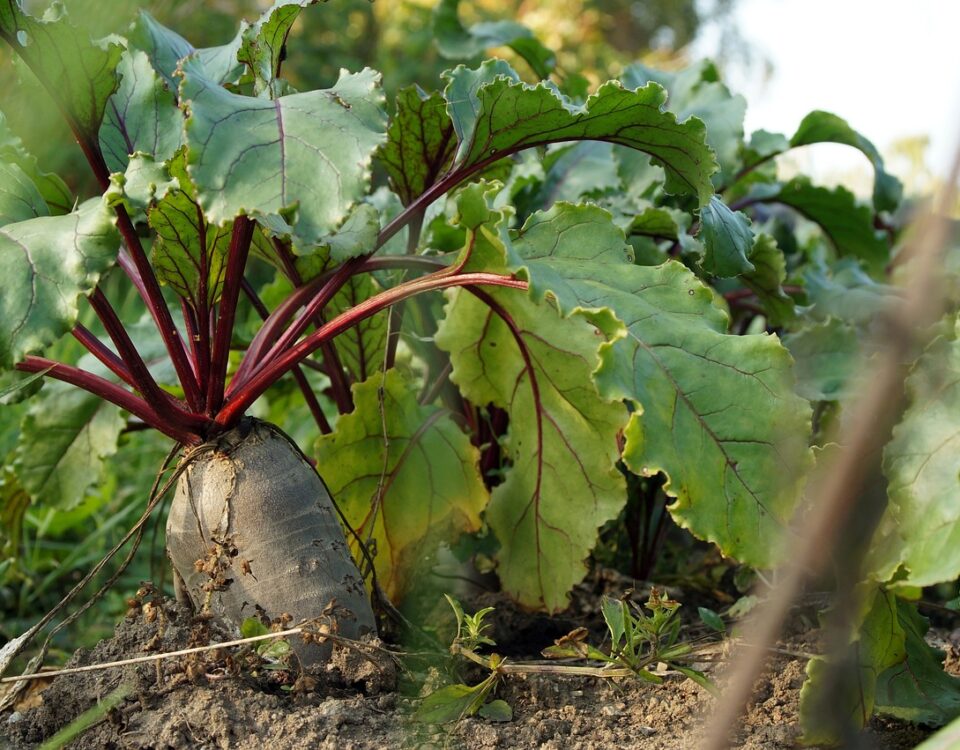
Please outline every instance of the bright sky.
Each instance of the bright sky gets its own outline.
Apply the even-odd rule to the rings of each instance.
[[[932,139],[927,161],[936,173],[944,174],[960,138],[960,0],[738,0],[734,22],[753,50],[755,63],[748,69],[734,64],[725,71],[727,84],[747,97],[746,132],[761,128],[791,135],[804,115],[812,109],[823,109],[837,113],[874,142],[883,153],[897,138],[927,134]],[[816,173],[847,168],[847,157],[833,147],[808,148]],[[709,56],[711,43],[708,37],[695,53]],[[772,76],[765,80],[763,59],[773,64]]]

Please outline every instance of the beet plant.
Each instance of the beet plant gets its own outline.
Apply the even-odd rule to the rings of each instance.
[[[344,635],[356,636],[377,626],[358,564],[395,603],[410,591],[436,546],[481,531],[503,590],[526,607],[561,611],[604,525],[616,519],[637,487],[662,493],[673,521],[746,566],[769,569],[781,561],[808,469],[857,385],[850,381],[859,348],[893,292],[901,190],[871,143],[834,114],[813,111],[791,136],[743,132],[744,100],[730,93],[708,61],[671,74],[634,64],[589,94],[522,25],[507,23],[463,27],[454,1],[439,4],[434,32],[442,55],[467,60],[435,81],[400,89],[389,106],[376,71],[345,72],[327,89],[299,92],[280,75],[287,36],[309,0],[280,0],[223,46],[199,49],[143,12],[125,36],[91,40],[56,6],[40,19],[7,0],[0,3],[0,36],[56,100],[99,185],[99,195],[78,196],[56,175],[45,173],[6,126],[0,122],[1,400],[31,399],[9,411],[22,422],[0,486],[5,509],[26,498],[66,510],[77,506],[127,429],[151,428],[182,446],[181,473],[167,523],[167,547],[181,595],[238,626],[247,616],[325,618]],[[914,700],[895,674],[935,662],[923,645],[921,620],[895,589],[952,580],[960,570],[956,553],[931,556],[918,545],[931,521],[917,486],[945,456],[927,463],[912,441],[929,438],[925,401],[953,392],[929,387],[924,361],[956,343],[948,327],[909,381],[914,402],[887,453],[893,500],[866,575],[871,582],[860,633],[887,628],[898,647],[863,652],[864,673],[875,686],[852,699],[863,717]],[[777,173],[775,158],[795,147],[836,142],[861,150],[876,171],[872,201]],[[943,711],[922,720],[944,720],[958,688],[937,671]],[[474,60],[487,46],[509,46],[522,75],[504,59]],[[937,532],[956,530],[955,512]],[[307,661],[324,656],[300,647]]]

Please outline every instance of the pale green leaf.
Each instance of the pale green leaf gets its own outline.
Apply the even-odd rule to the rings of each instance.
[[[492,686],[489,679],[475,686],[468,686],[464,684],[447,685],[433,692],[423,700],[415,715],[416,719],[421,722],[433,724],[449,723],[474,714],[482,705]]]
[[[33,403],[24,420],[15,454],[14,468],[22,485],[36,503],[68,511],[80,503],[88,487],[99,480],[105,459],[116,451],[118,438],[125,423],[117,407],[94,395],[62,383],[49,383]]]
[[[673,114],[662,109],[667,97],[663,88],[653,83],[635,91],[628,91],[618,81],[607,82],[582,105],[573,103],[548,82],[533,86],[524,84],[506,62],[491,60],[473,71],[461,66],[445,74],[448,84],[444,92],[459,141],[454,167],[459,170],[471,170],[525,148],[572,140],[600,140],[627,146],[647,153],[665,170],[667,191],[695,195],[703,206],[714,192],[710,178],[717,168],[713,153],[706,144],[704,123],[693,117],[679,124]]]
[[[705,272],[716,276],[727,277],[751,273],[756,270],[748,258],[754,246],[754,239],[750,219],[740,211],[733,212],[718,196],[713,196],[708,204],[701,209],[700,216],[702,225],[701,236],[705,251],[702,265]]]
[[[181,60],[195,54],[195,64],[209,80],[219,84],[235,82],[243,71],[243,65],[237,59],[244,32],[249,26],[244,21],[234,39],[222,46],[197,50],[185,39],[175,32],[159,23],[146,11],[141,9],[137,20],[129,35],[129,45],[146,53],[155,69],[163,78],[172,91],[177,91],[179,80],[175,75]]]
[[[485,704],[478,710],[478,715],[489,721],[498,722],[510,722],[513,718],[513,712],[511,706],[502,699],[497,699]]]
[[[805,444],[810,431],[810,407],[793,392],[792,358],[773,335],[735,336],[727,334],[727,315],[714,302],[713,293],[677,262],[654,267],[624,264],[622,236],[605,212],[595,207],[560,204],[549,212],[534,214],[525,224],[512,250],[523,259],[514,268],[530,278],[532,297],[553,297],[563,312],[610,310],[626,328],[626,335],[616,334],[600,348],[602,363],[594,378],[605,397],[628,400],[637,407],[625,432],[624,462],[636,473],[649,476],[661,471],[671,478],[665,490],[677,500],[669,508],[675,519],[695,534],[718,544],[725,553],[757,566],[770,566],[784,547],[780,541],[797,502],[800,477],[810,459]]]
[[[121,78],[119,89],[108,99],[104,121],[99,132],[99,141],[108,169],[112,172],[124,172],[132,154],[139,152],[151,155],[158,164],[171,158],[182,142],[183,114],[176,105],[175,96],[154,70],[146,53],[139,50],[128,50],[123,53],[118,68]]]
[[[16,164],[0,162],[0,227],[12,223],[49,215],[49,210],[46,203],[33,181]]]
[[[0,301],[0,317],[5,323],[0,329],[0,368],[10,368],[28,354],[39,351],[70,330],[77,318],[79,298],[93,289],[102,274],[115,261],[119,242],[113,223],[113,215],[99,198],[82,204],[78,211],[64,216],[37,218],[0,227],[0,273],[4,286]]]
[[[587,572],[584,561],[596,541],[598,527],[616,516],[625,501],[625,482],[617,468],[617,435],[628,417],[622,405],[599,396],[591,378],[598,364],[598,348],[608,337],[594,322],[616,328],[608,316],[574,314],[562,318],[553,307],[510,289],[489,292],[509,317],[509,324],[485,304],[462,290],[451,294],[445,317],[435,338],[438,346],[451,354],[452,378],[466,398],[477,404],[494,404],[509,411],[512,420],[503,448],[511,463],[502,483],[494,489],[486,517],[499,542],[498,572],[504,590],[525,605],[556,611],[566,607],[568,590]],[[490,268],[505,261],[508,253],[492,224],[473,229],[471,262]],[[620,247],[612,251],[622,258],[625,252],[621,236]]]
[[[0,0],[0,36],[17,52],[60,103],[76,131],[83,136],[95,139],[102,121],[107,101],[117,88],[119,81],[116,70],[123,48],[114,43],[94,43],[87,33],[74,26],[66,16],[62,6],[53,6],[41,20],[23,12],[19,0]]]
[[[556,62],[554,53],[537,40],[529,29],[522,24],[511,21],[479,22],[466,29],[458,17],[459,0],[441,0],[435,7],[433,17],[433,28],[437,49],[443,57],[456,60],[464,60],[481,55],[488,49],[505,46],[511,48],[527,62],[539,79],[547,78],[553,70]]]
[[[339,418],[334,433],[320,437],[316,444],[317,465],[348,521],[363,539],[372,532],[376,545],[376,565],[379,583],[393,600],[399,600],[410,589],[426,552],[439,541],[453,542],[464,532],[480,528],[479,514],[489,499],[478,470],[479,453],[442,408],[417,404],[417,387],[391,368],[384,381],[380,372],[353,386],[354,411]],[[382,495],[375,513],[375,501],[382,486]],[[381,411],[379,391],[382,383],[383,406]]]
[[[371,156],[385,136],[378,74],[368,69],[358,74],[344,73],[333,88],[281,97],[273,101],[234,94],[204,78],[188,64],[179,93],[189,110],[187,129],[190,173],[197,187],[201,207],[210,224],[223,224],[242,214],[269,219],[282,217],[291,226],[294,243],[308,249],[344,222],[352,205],[368,190]]]
[[[805,743],[831,745],[838,743],[847,732],[864,728],[869,722],[874,712],[878,679],[885,670],[903,662],[907,656],[905,633],[898,616],[898,604],[896,596],[878,589],[870,594],[870,600],[864,609],[862,621],[855,625],[851,634],[851,664],[835,664],[826,657],[817,657],[810,660],[806,668],[807,678],[800,692],[800,719]]]
[[[826,322],[809,326],[784,336],[784,343],[794,359],[798,394],[811,401],[837,401],[851,395],[851,381],[856,372],[860,351],[860,335],[855,329],[836,319],[831,319]]]
[[[933,342],[916,364],[905,384],[909,405],[884,452],[883,470],[888,481],[889,503],[868,556],[867,569],[875,580],[883,582],[895,578],[894,586],[926,586],[955,579],[960,573],[960,420],[960,342],[941,338]]]
[[[75,205],[72,193],[60,177],[52,173],[46,173],[39,169],[36,159],[24,148],[20,139],[11,132],[2,111],[0,113],[0,160],[17,166],[32,180],[51,213],[56,214],[69,213]]]

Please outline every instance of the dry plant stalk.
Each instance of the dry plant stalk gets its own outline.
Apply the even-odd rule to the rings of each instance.
[[[764,665],[770,648],[775,644],[791,606],[807,580],[819,572],[838,543],[837,534],[853,511],[871,463],[882,449],[903,397],[902,360],[920,342],[926,329],[938,319],[945,301],[938,283],[938,270],[949,235],[948,212],[956,197],[957,182],[960,177],[960,147],[938,200],[915,222],[913,242],[902,251],[912,264],[902,301],[892,307],[887,316],[884,342],[876,361],[871,363],[868,389],[854,405],[844,431],[838,437],[845,450],[827,470],[813,476],[807,496],[812,499],[780,574],[767,600],[745,624],[743,641],[730,657],[736,666],[714,710],[706,721],[699,747],[705,750],[721,750],[730,746],[730,732],[750,700],[753,686]]]

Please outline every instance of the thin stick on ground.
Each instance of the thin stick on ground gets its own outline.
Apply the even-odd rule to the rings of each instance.
[[[938,285],[941,255],[949,236],[948,207],[954,203],[960,167],[959,147],[938,203],[916,223],[914,244],[904,249],[914,266],[901,303],[891,309],[886,321],[884,347],[870,367],[867,390],[853,407],[840,443],[846,448],[826,473],[813,479],[808,496],[814,499],[776,585],[765,602],[744,626],[745,639],[752,647],[737,649],[730,659],[736,665],[715,709],[705,723],[701,747],[705,750],[719,750],[730,746],[730,733],[750,699],[753,686],[764,665],[767,651],[776,641],[789,610],[805,582],[820,570],[838,544],[837,536],[857,502],[870,465],[878,455],[901,403],[903,387],[902,361],[923,339],[925,329],[935,322],[943,306],[943,295]]]

